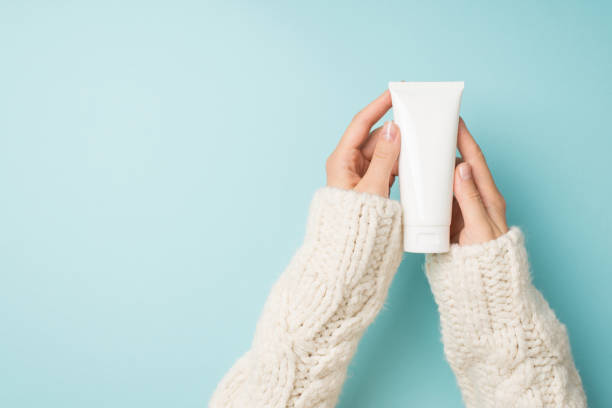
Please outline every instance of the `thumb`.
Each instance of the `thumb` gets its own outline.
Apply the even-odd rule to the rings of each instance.
[[[466,227],[479,235],[491,229],[490,226],[488,214],[482,200],[478,189],[473,179],[471,165],[466,162],[459,164],[455,171],[454,192],[462,214]]]
[[[380,137],[376,145],[368,168],[365,174],[355,188],[355,190],[379,195],[385,197],[389,197],[389,188],[391,176],[400,152],[400,130],[392,121],[386,122],[382,130],[382,137]]]

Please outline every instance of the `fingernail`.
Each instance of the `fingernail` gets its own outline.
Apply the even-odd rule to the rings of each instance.
[[[396,126],[395,127],[392,121],[389,121],[385,123],[383,133],[384,138],[389,141],[393,141],[397,138],[398,130]]]
[[[461,178],[461,179],[466,180],[470,179],[472,176],[471,166],[467,163],[461,163],[459,167],[459,174]]]

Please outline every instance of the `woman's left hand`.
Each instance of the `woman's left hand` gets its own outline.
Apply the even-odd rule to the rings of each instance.
[[[383,126],[371,131],[372,126],[391,108],[391,97],[388,90],[354,116],[336,148],[326,161],[327,186],[370,193],[389,198],[389,191],[398,173],[398,160],[400,149],[400,130],[393,122],[386,122]]]
[[[460,164],[456,166],[454,178],[454,193],[452,219],[450,228],[451,242],[461,245],[467,245],[483,243],[497,238],[506,233],[508,229],[506,218],[506,202],[495,183],[482,151],[468,130],[462,118],[459,118],[457,145],[462,157]]]

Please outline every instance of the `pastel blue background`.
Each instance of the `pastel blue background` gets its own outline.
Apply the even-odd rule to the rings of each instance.
[[[1,2],[0,17],[0,407],[203,407],[223,374],[248,347],[268,291],[302,241],[311,195],[325,182],[324,163],[352,115],[382,91],[389,80],[465,80],[462,115],[483,149],[508,203],[510,223],[524,227],[536,284],[570,331],[572,350],[592,407],[611,407],[612,315],[611,201],[612,9],[609,2],[392,1],[388,2],[207,2],[197,1]],[[442,354],[437,311],[421,267],[423,256],[407,254],[394,281],[386,307],[364,336],[343,391],[339,407],[461,407],[461,396]]]

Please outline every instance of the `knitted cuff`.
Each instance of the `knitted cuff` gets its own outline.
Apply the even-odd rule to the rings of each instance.
[[[402,234],[401,207],[398,202],[375,195],[330,187],[324,187],[316,191],[311,202],[304,243],[277,284],[277,288],[270,297],[269,304],[275,304],[275,293],[288,293],[278,300],[284,304],[277,306],[287,314],[281,320],[287,324],[287,331],[300,338],[313,338],[326,322],[347,319],[359,315],[359,325],[350,324],[346,327],[350,331],[358,330],[363,324],[367,325],[374,318],[386,296],[389,285],[402,258]]]
[[[401,207],[400,202],[372,194],[341,189],[333,187],[323,187],[316,191],[311,203],[306,232],[305,245],[315,245],[321,251],[318,255],[319,259],[336,263],[340,262],[344,265],[328,265],[327,270],[342,270],[350,264],[355,268],[365,268],[364,262],[370,262],[379,263],[385,253],[396,253],[401,246]]]
[[[364,330],[377,315],[386,297],[389,285],[402,258],[401,206],[398,202],[375,195],[329,187],[316,190],[311,204],[304,242],[292,259],[288,267],[276,283],[269,296],[258,324],[252,349],[254,360],[269,363],[272,358],[278,359],[274,366],[288,365],[283,369],[296,375],[291,398],[304,399],[314,398],[310,393],[315,385],[325,395],[335,395],[340,390],[338,380],[344,378],[346,367]],[[318,404],[310,403],[304,406],[313,406]],[[255,371],[266,371],[262,367]]]
[[[448,253],[426,255],[426,272],[435,298],[440,310],[442,325],[453,331],[452,336],[463,338],[470,337],[477,341],[483,337],[509,329],[524,312],[523,308],[531,302],[525,297],[530,297],[530,277],[526,251],[524,245],[524,237],[519,227],[512,227],[508,232],[494,240],[481,244],[462,246],[453,243]]]

